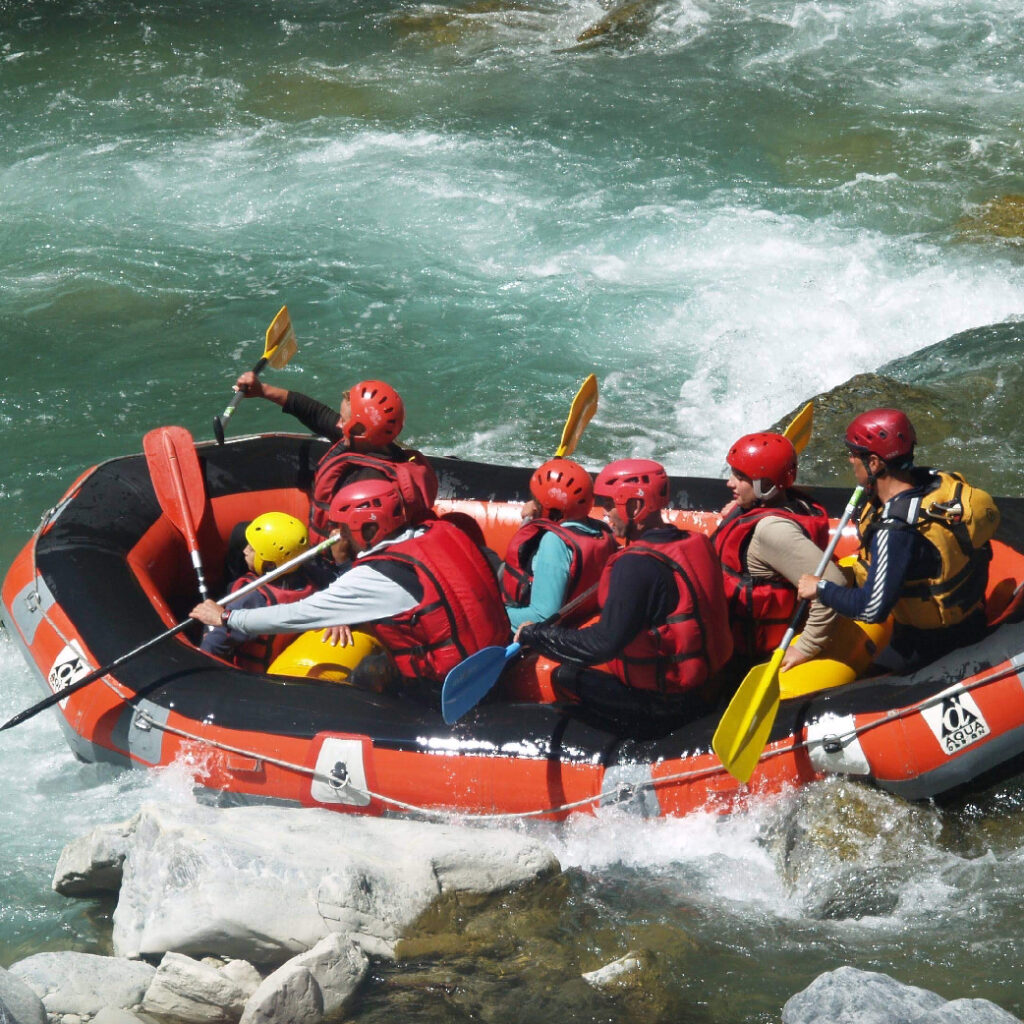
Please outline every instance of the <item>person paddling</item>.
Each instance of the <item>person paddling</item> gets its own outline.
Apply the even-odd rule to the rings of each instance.
[[[279,406],[313,432],[335,442],[318,463],[312,488],[309,524],[310,543],[318,543],[328,535],[327,520],[331,501],[340,487],[363,479],[387,479],[398,484],[411,522],[419,522],[429,517],[437,492],[437,477],[426,456],[415,450],[401,447],[395,442],[404,425],[405,411],[402,399],[394,388],[382,381],[366,380],[358,382],[342,395],[339,411],[303,394],[264,383],[253,371],[247,371],[237,378],[236,389],[247,398],[263,398]]]
[[[908,672],[955,649],[979,641],[986,632],[985,597],[992,554],[991,539],[999,525],[999,511],[990,494],[967,483],[960,475],[914,466],[916,432],[905,412],[881,407],[856,416],[844,435],[854,476],[869,494],[858,523],[861,545],[855,572],[859,586],[846,589],[810,573],[802,576],[797,587],[801,598],[813,597],[845,616],[870,623],[883,622],[891,612],[895,620],[891,641],[874,662],[875,671]]]
[[[826,510],[794,486],[797,473],[797,454],[792,443],[780,433],[762,432],[742,436],[730,447],[726,459],[730,472],[727,484],[733,499],[721,510],[724,517],[711,539],[720,558],[737,656],[749,665],[768,657],[780,643],[797,606],[796,586],[802,574],[815,572],[829,538],[829,520]],[[788,647],[780,666],[784,671],[819,655],[826,647],[836,621],[836,612],[814,601],[800,636]],[[838,566],[830,563],[824,577],[841,587],[846,582]]]
[[[594,501],[593,483],[589,473],[575,461],[565,458],[554,458],[535,470],[530,481],[531,500],[525,503],[522,514],[523,525],[509,541],[500,578],[512,629],[528,621],[540,621],[554,616],[561,607],[595,586],[608,559],[619,547],[608,525],[589,517]],[[577,609],[582,619],[597,606],[596,592],[592,601]]]
[[[353,561],[327,588],[292,604],[237,611],[227,609],[210,600],[197,605],[189,616],[208,625],[221,624],[250,636],[264,633],[301,632],[311,629],[337,627],[333,634],[345,644],[351,642],[350,625],[369,627],[391,654],[405,683],[412,689],[425,682],[440,685],[449,669],[483,647],[507,642],[509,627],[494,572],[482,553],[459,528],[440,519],[418,524],[409,522],[399,487],[394,482],[377,479],[348,484],[335,495],[329,510],[329,524],[340,536],[329,552],[338,565]]]
[[[307,529],[303,523],[289,514],[273,511],[262,514],[245,526],[244,535],[246,543],[242,553],[247,570],[230,585],[231,593],[297,557],[308,549]],[[255,672],[264,672],[292,638],[285,634],[252,636],[230,629],[226,623],[219,623],[203,635],[200,649]],[[312,595],[316,589],[302,565],[256,589],[233,604],[233,609],[259,608],[296,602]]]
[[[524,623],[517,632],[518,642],[562,663],[553,675],[557,687],[589,708],[610,727],[635,735],[658,734],[710,709],[718,695],[716,673],[727,663],[733,648],[720,566],[709,539],[702,533],[686,532],[664,522],[661,513],[669,504],[669,480],[663,467],[650,459],[626,459],[611,463],[602,470],[594,484],[595,502],[604,508],[613,533],[628,544],[607,561],[599,585],[600,620],[578,629],[554,624]]]

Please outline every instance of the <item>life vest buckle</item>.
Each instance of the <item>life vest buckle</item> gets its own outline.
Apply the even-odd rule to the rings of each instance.
[[[963,520],[964,511],[962,503],[957,497],[947,502],[942,503],[938,502],[931,504],[926,510],[926,514],[931,518],[951,526],[959,525]]]

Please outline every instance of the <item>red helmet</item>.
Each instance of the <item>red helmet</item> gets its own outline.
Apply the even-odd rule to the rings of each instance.
[[[594,494],[611,500],[624,521],[642,521],[650,514],[667,508],[669,499],[669,480],[664,468],[656,461],[645,459],[622,459],[609,464],[599,473],[594,485]],[[641,504],[634,516],[630,517],[626,504],[632,499],[638,499]]]
[[[906,414],[896,409],[880,408],[863,413],[854,419],[846,429],[845,440],[848,447],[857,453],[874,454],[887,463],[911,463],[917,434]]]
[[[355,384],[349,391],[350,417],[342,426],[343,438],[351,445],[355,440],[361,447],[384,448],[398,437],[404,424],[404,405],[398,393],[389,385],[381,381],[367,380]]]
[[[774,497],[778,490],[785,490],[793,485],[797,471],[797,455],[793,444],[781,434],[761,432],[746,435],[737,440],[728,452],[726,461],[730,468],[748,478],[752,481],[756,498],[760,500]]]
[[[588,514],[593,505],[593,484],[589,473],[575,461],[565,458],[554,458],[537,469],[530,480],[530,492],[541,508],[541,516],[555,520],[582,518]]]
[[[396,483],[382,479],[368,479],[349,484],[339,489],[332,500],[329,512],[331,526],[346,525],[354,538],[368,546],[375,538],[383,539],[407,523],[407,515],[400,491]],[[377,527],[371,532],[366,529],[370,526]]]

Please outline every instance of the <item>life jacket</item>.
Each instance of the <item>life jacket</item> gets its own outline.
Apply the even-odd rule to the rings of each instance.
[[[801,496],[792,496],[793,500],[787,505],[770,507],[756,506],[746,510],[737,508],[726,517],[710,538],[721,561],[725,591],[735,643],[738,649],[751,654],[769,653],[779,646],[798,603],[795,587],[784,577],[777,574],[770,577],[753,577],[748,570],[747,553],[756,527],[765,517],[776,516],[795,522],[809,539],[824,551],[829,540],[829,517],[823,507]]]
[[[494,572],[483,554],[461,529],[443,520],[426,522],[423,534],[388,546],[360,558],[356,564],[369,565],[383,561],[398,562],[414,569],[424,595],[415,608],[372,624],[373,633],[388,648],[403,678],[443,681],[448,671],[465,658],[487,646],[507,645],[510,628]]]
[[[875,532],[884,529],[912,529],[917,531],[938,554],[939,569],[932,577],[906,577],[893,613],[896,622],[919,629],[935,629],[959,623],[983,607],[992,551],[991,540],[1000,522],[1000,513],[993,499],[986,491],[971,486],[958,474],[926,470],[932,485],[925,495],[903,492],[882,506],[870,502],[862,510],[858,526],[861,539],[861,549],[854,569],[858,584],[863,583],[868,573],[870,543]]]
[[[501,584],[505,602],[510,605],[525,606],[529,604],[533,581],[532,562],[544,533],[552,533],[559,537],[569,550],[571,557],[568,581],[562,603],[567,604],[598,582],[608,558],[619,549],[613,533],[605,524],[595,520],[589,520],[600,531],[596,534],[574,529],[564,523],[543,518],[529,520],[511,538],[506,553]],[[597,608],[596,593],[593,600],[580,609],[581,613],[591,612]]]
[[[294,636],[288,633],[255,636],[248,639],[234,650],[233,659],[239,667],[255,672],[265,672],[278,655],[289,645]],[[308,580],[302,587],[288,588],[280,585],[274,580],[256,588],[256,592],[263,596],[267,606],[292,603],[303,599],[315,593],[317,588]],[[255,573],[250,572],[236,580],[231,589],[231,593],[259,578]]]
[[[620,681],[629,687],[671,694],[696,690],[708,699],[711,676],[725,665],[733,652],[733,641],[728,625],[728,609],[724,593],[721,568],[709,538],[703,533],[679,531],[679,537],[666,543],[635,542],[613,555],[606,564],[599,586],[599,602],[603,606],[607,597],[612,570],[618,558],[653,557],[672,571],[679,599],[664,623],[643,629],[608,666]]]
[[[336,493],[358,470],[369,471],[398,485],[410,524],[416,524],[432,516],[432,506],[437,496],[438,484],[435,472],[424,454],[412,449],[403,449],[393,444],[388,454],[351,451],[344,440],[339,440],[328,450],[317,465],[311,497],[309,524],[309,539],[311,544],[319,543],[329,534],[329,508]]]

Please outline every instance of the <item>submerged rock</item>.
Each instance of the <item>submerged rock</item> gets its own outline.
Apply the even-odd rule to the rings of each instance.
[[[1010,240],[1016,242],[1024,242],[1024,195],[1008,194],[989,199],[975,208],[957,222],[956,228],[961,238],[971,241],[981,241],[992,237]]]

